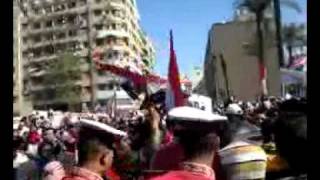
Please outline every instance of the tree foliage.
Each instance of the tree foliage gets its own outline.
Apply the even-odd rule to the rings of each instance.
[[[275,31],[276,29],[271,26],[272,24],[271,19],[267,18],[264,17],[264,13],[267,9],[271,7],[273,0],[237,0],[234,2],[235,8],[247,8],[249,11],[257,16],[261,16],[258,23],[259,23],[263,24],[261,26],[263,33],[263,41],[263,46],[265,47],[262,51],[267,48],[274,47],[275,43],[276,36],[275,35]],[[247,47],[247,53],[250,55],[255,56],[259,56],[259,41],[261,41],[262,40],[258,38],[258,34],[256,33],[251,39]],[[285,6],[294,10],[300,13],[302,11],[298,3],[294,0],[280,0],[280,3]],[[269,38],[264,38],[264,37],[268,37]]]
[[[53,97],[51,97],[55,103],[67,104],[71,106],[81,102],[81,75],[80,62],[78,58],[72,54],[66,53],[61,55],[59,59],[50,63],[48,67],[48,73],[43,80],[47,87],[50,87]]]

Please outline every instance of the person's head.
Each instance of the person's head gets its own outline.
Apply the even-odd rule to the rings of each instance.
[[[45,141],[52,142],[56,140],[55,131],[54,129],[48,128],[50,129],[45,129],[47,130],[43,133],[43,137]]]
[[[226,109],[226,114],[230,122],[231,121],[242,120],[243,118],[243,111],[241,107],[237,104],[233,103],[234,104],[229,104],[227,108]]]
[[[286,101],[280,105],[280,114],[274,125],[274,133],[276,145],[280,155],[281,156],[286,159],[290,166],[295,172],[299,173],[303,172],[304,174],[307,170],[307,167],[304,165],[308,163],[306,156],[308,154],[307,149],[307,121],[306,106],[306,102],[302,102],[297,100],[290,100]]]
[[[36,125],[35,127],[34,125],[30,127],[30,132],[37,131]]]
[[[17,130],[13,130],[13,138],[15,138],[19,137],[19,131]]]
[[[190,160],[199,159],[206,160],[207,162],[212,159],[215,152],[220,146],[220,135],[225,123],[227,122],[227,117],[218,115],[194,108],[190,107],[179,107],[173,109],[169,111],[168,116],[167,123],[169,127],[173,130],[174,136],[178,138],[179,142],[182,145],[186,155],[186,158]]]
[[[27,144],[25,140],[24,142],[24,139],[20,137],[18,137],[14,139],[13,142],[13,151],[26,151],[27,149]]]
[[[78,148],[79,154],[78,153],[79,165],[81,166],[85,166],[89,164],[94,166],[95,170],[98,172],[104,172],[111,167],[113,160],[113,158],[114,154],[112,145],[113,137],[105,134],[104,132],[95,132],[95,136],[87,134],[89,132],[83,132],[85,131],[81,130],[80,135],[80,140],[78,144]]]
[[[93,122],[89,120],[81,120],[83,125],[80,131],[80,137],[78,145],[78,164],[82,167],[86,167],[90,166],[94,172],[98,173],[102,175],[110,168],[113,162],[114,150],[114,144],[116,140],[115,134],[119,134],[124,135],[125,133],[104,124],[97,122]]]
[[[185,130],[187,131],[181,132],[179,134],[179,141],[183,148],[185,153],[185,157],[187,160],[191,160],[201,158],[199,159],[207,158],[213,156],[215,151],[218,150],[220,144],[220,140],[218,135],[214,132],[196,131]]]
[[[59,146],[55,146],[52,142],[44,142],[40,144],[38,148],[39,156],[41,158],[47,161],[50,161],[55,159],[60,152],[61,150]]]

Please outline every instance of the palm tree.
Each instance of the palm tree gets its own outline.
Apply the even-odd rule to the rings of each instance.
[[[258,50],[257,55],[259,60],[259,64],[264,68],[265,67],[264,52],[264,42],[263,31],[263,27],[262,23],[263,23],[265,19],[264,15],[266,10],[276,1],[278,1],[279,0],[236,0],[235,2],[236,8],[245,8],[255,15],[256,29],[257,33],[258,46]],[[262,93],[263,95],[267,95],[266,75],[261,78],[261,83]],[[285,4],[289,6],[290,7],[298,9],[299,7],[298,5],[291,0],[283,0]],[[276,16],[276,18],[278,23],[275,23],[278,25],[279,21],[281,23],[279,20],[280,13],[279,12],[281,11],[277,11],[276,15],[278,15],[278,20]],[[281,37],[282,36],[277,35],[278,43],[279,41],[279,36],[280,38],[280,43],[281,43]],[[277,28],[277,33],[278,31],[280,32],[279,28]],[[282,49],[282,44],[279,45]],[[277,2],[276,3],[276,5],[280,5]],[[278,10],[281,7],[279,6]]]
[[[303,24],[299,25],[297,25],[293,23],[286,25],[283,27],[283,41],[285,42],[286,46],[289,56],[289,61],[288,66],[292,65],[294,59],[292,49],[293,51],[293,46],[297,44],[305,44],[306,42],[305,36],[303,33],[305,29],[305,27]]]
[[[258,54],[259,64],[264,67],[265,62],[264,59],[264,42],[262,24],[264,18],[264,14],[265,10],[270,6],[271,0],[236,0],[236,7],[239,8],[246,8],[255,15],[256,27],[258,43]],[[267,95],[267,89],[265,81],[265,77],[262,77],[261,82],[262,93],[263,95]]]
[[[280,3],[297,11],[297,12],[301,12],[301,9],[297,2],[294,0],[273,0],[274,8],[275,25],[276,29],[276,35],[278,52],[279,62],[280,67],[282,67],[284,66],[284,62],[282,44],[282,32],[281,26],[282,28],[281,17],[281,10]]]

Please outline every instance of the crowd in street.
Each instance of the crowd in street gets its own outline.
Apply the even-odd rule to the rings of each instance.
[[[285,99],[274,97],[262,98],[255,102],[242,102],[233,98],[223,104],[216,104],[212,113],[191,107],[178,107],[166,112],[160,102],[147,102],[140,110],[132,111],[128,117],[111,117],[106,114],[96,113],[61,113],[62,117],[58,125],[53,125],[56,113],[50,110],[45,114],[40,114],[36,111],[32,114],[18,119],[14,128],[13,135],[14,148],[13,153],[13,166],[16,180],[44,179],[48,180],[77,179],[97,180],[102,179],[129,179],[210,179],[215,180],[252,179],[279,179],[283,178],[300,179],[307,179],[307,147],[307,128],[306,99],[298,98]]]

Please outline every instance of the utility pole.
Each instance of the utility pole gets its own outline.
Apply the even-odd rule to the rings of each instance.
[[[91,83],[91,110],[94,111],[95,107],[96,94],[95,91],[95,70],[94,72],[95,66],[91,58],[92,58],[92,43],[91,26],[91,8],[90,10],[91,5],[90,0],[87,0],[86,8],[87,8],[87,28],[88,46],[88,61],[90,65],[90,69]]]
[[[278,54],[279,66],[282,67],[284,66],[283,47],[281,46],[283,45],[282,36],[282,30],[281,15],[281,11],[280,4],[279,0],[273,0],[274,10],[275,25],[276,29],[276,36],[277,46]]]
[[[17,17],[16,15],[17,20],[17,24],[16,22],[17,28],[17,47],[16,45],[17,51],[17,59],[16,63],[17,71],[17,77],[18,95],[18,100],[19,114],[21,115],[23,111],[23,95],[22,93],[23,89],[22,84],[23,86],[22,75],[22,71],[21,54],[21,17],[20,10],[18,7]]]

